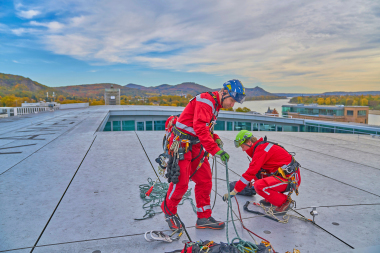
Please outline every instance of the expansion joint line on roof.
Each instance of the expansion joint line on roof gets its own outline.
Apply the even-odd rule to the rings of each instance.
[[[328,231],[314,222],[309,222],[311,223],[317,227],[321,229],[332,236],[348,246],[353,249],[355,249],[354,247],[349,244],[333,234]],[[299,215],[304,218],[307,218],[304,216],[300,213],[295,210],[292,210]]]
[[[31,156],[36,153],[40,150],[54,141],[60,137],[73,129],[78,125],[83,122],[86,118],[76,124],[71,128],[62,133],[55,138],[44,145],[40,148],[35,151],[20,161],[1,173],[0,172],[0,176],[16,166]],[[10,143],[12,143],[11,141]]]
[[[39,241],[46,229],[51,220],[59,206],[67,191],[75,177],[78,171],[90,150],[97,136],[96,134],[91,144],[83,158],[77,169],[67,187],[60,199],[54,210],[46,224],[38,238],[30,252],[31,253],[33,252]]]
[[[34,123],[36,124],[47,121],[53,120],[53,119],[61,117],[70,113],[65,113],[67,114],[63,114],[52,118],[46,119],[36,122]],[[6,134],[10,132],[14,132],[15,131],[14,127],[13,129],[7,132],[1,133],[0,135],[2,135]],[[24,125],[23,127],[16,129],[16,131],[22,129],[26,127]],[[28,118],[30,118],[29,116]]]

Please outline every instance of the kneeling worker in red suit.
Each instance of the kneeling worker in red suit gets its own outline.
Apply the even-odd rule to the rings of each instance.
[[[298,196],[298,188],[301,182],[299,163],[294,159],[292,155],[281,146],[275,143],[266,141],[266,137],[258,140],[248,130],[241,130],[236,137],[234,142],[236,148],[241,147],[252,159],[249,167],[236,184],[234,189],[229,194],[232,197],[245,188],[247,184],[254,180],[254,186],[256,193],[265,198],[259,202],[265,206],[277,206],[273,213],[283,213],[289,210],[293,201],[283,192],[291,192],[295,191]],[[228,194],[225,194],[222,199],[225,200],[228,198]]]

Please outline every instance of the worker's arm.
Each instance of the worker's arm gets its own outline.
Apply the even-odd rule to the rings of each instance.
[[[193,128],[195,132],[201,143],[207,152],[214,156],[220,149],[217,144],[212,137],[210,131],[209,124],[213,116],[212,108],[208,104],[196,101],[195,109],[194,111]]]
[[[267,152],[265,152],[262,148],[261,151],[257,150],[256,151],[252,160],[249,167],[236,184],[234,189],[238,192],[242,191],[246,186],[248,184],[253,180],[257,180],[258,179],[256,175],[265,163],[267,159]]]

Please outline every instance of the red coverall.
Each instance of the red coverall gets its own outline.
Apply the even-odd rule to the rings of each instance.
[[[287,195],[282,193],[286,191],[287,185],[287,180],[279,176],[276,176],[284,180],[282,181],[273,176],[263,176],[263,179],[258,179],[256,175],[262,167],[268,174],[276,172],[278,168],[288,164],[292,161],[292,156],[285,150],[279,146],[269,143],[265,143],[257,146],[253,155],[254,146],[259,142],[263,141],[263,138],[261,138],[250,147],[246,152],[252,159],[248,169],[242,176],[235,186],[236,191],[238,192],[242,191],[249,182],[254,179],[255,180],[254,187],[257,193],[275,206],[281,206],[287,199]],[[295,177],[297,184],[300,186],[301,180],[299,168]]]
[[[194,173],[203,155],[205,150],[214,156],[220,149],[215,141],[219,136],[215,134],[211,135],[210,130],[210,123],[213,117],[216,122],[216,116],[221,108],[218,101],[218,107],[214,109],[215,103],[214,97],[207,93],[202,93],[194,98],[184,109],[176,123],[176,127],[181,131],[185,133],[199,138],[200,143],[192,145],[192,150],[185,153],[184,160],[180,160],[178,163],[180,170],[179,182],[176,184],[170,183],[166,199],[166,209],[164,200],[161,206],[163,212],[169,215],[176,214],[178,205],[188,188],[189,177]],[[211,216],[210,195],[212,187],[212,176],[209,163],[206,158],[203,164],[191,178],[196,184],[194,189],[197,206],[197,214],[198,218],[208,218]],[[216,91],[213,93],[219,102],[219,93]],[[199,157],[192,162],[193,158],[197,157],[201,149],[201,144],[203,148]],[[170,139],[170,146],[173,141],[174,135]]]

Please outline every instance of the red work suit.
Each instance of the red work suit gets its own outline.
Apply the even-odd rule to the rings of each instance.
[[[281,206],[287,199],[287,195],[283,194],[287,188],[287,179],[284,179],[280,176],[267,176],[263,175],[263,179],[257,178],[260,169],[263,169],[268,174],[276,172],[278,168],[288,164],[292,161],[292,156],[285,150],[279,146],[271,143],[265,143],[257,146],[255,151],[253,154],[253,149],[257,143],[263,141],[263,138],[261,138],[251,146],[246,152],[252,159],[248,169],[242,176],[235,186],[236,191],[241,192],[251,180],[255,180],[254,184],[255,192],[275,206]],[[299,186],[301,182],[300,171],[298,168],[295,179]]]
[[[178,163],[180,170],[179,182],[176,184],[170,183],[166,198],[161,207],[165,214],[172,215],[177,213],[177,207],[183,196],[186,192],[188,188],[189,177],[195,172],[201,159],[204,155],[205,150],[209,153],[214,156],[220,149],[215,141],[220,136],[210,133],[210,124],[212,120],[216,121],[216,117],[221,107],[219,100],[219,92],[213,92],[218,102],[217,107],[213,96],[207,93],[202,93],[189,102],[181,114],[176,123],[176,127],[181,131],[192,136],[198,137],[201,143],[192,144],[192,149],[185,153],[184,160],[180,160]],[[209,162],[206,158],[201,166],[191,179],[195,182],[195,190],[194,188],[197,210],[197,214],[198,218],[207,218],[211,216],[210,194],[212,187],[212,176]],[[170,141],[171,146],[175,135],[173,134]],[[191,160],[199,156],[193,161]]]

